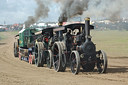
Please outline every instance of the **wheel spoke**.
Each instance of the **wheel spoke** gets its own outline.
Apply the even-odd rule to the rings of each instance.
[[[76,70],[76,60],[74,56],[71,58],[71,67],[73,74]]]
[[[51,58],[47,57],[47,61],[50,61],[50,59]]]
[[[47,57],[47,65],[51,64],[50,63],[50,59],[51,58]]]
[[[104,60],[101,60],[101,63],[104,64]]]
[[[57,52],[59,51],[55,48],[53,49]]]
[[[56,60],[58,61],[55,61],[54,65],[57,67],[58,67],[58,62],[60,61]]]
[[[97,66],[99,73],[105,73],[107,68],[107,57],[104,51],[101,51],[100,55],[99,53],[99,59],[97,65]]]

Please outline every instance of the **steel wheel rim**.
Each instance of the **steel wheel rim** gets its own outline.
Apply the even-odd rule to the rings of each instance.
[[[47,67],[50,67],[50,53],[48,51],[47,63]]]
[[[104,67],[104,61],[103,54],[101,52],[99,56],[100,56],[99,66],[98,70],[100,71],[98,72],[102,72]]]
[[[71,56],[71,69],[73,73],[75,73],[77,69],[77,65],[75,56]]]
[[[54,54],[53,59],[53,65],[55,70],[58,71],[59,71],[59,63],[60,65],[59,58],[59,48],[57,44],[55,44],[53,51],[53,56]]]
[[[38,46],[36,44],[35,51],[35,63],[37,66],[38,56]]]

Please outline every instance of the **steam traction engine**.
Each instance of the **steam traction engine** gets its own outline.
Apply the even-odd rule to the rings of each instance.
[[[47,67],[50,68],[52,67],[52,59],[53,61],[52,56],[53,56],[52,53],[51,49],[54,42],[53,37],[53,31],[54,27],[50,27],[52,28],[47,28],[42,30],[42,35],[43,37],[41,42],[36,42],[35,45],[35,63],[37,67],[44,66],[44,64],[47,64]]]
[[[54,27],[50,27],[42,29],[42,31],[39,30],[35,28],[33,28],[29,27],[31,28],[22,29],[19,33],[19,34],[15,36],[17,39],[16,43],[15,41],[14,44],[14,55],[15,57],[19,57],[20,60],[24,60],[29,62],[31,64],[36,63],[34,64],[38,67],[41,67],[45,65],[43,64],[47,64],[47,67],[50,68],[52,67],[52,60],[53,62],[52,55],[53,57],[52,53],[51,49],[52,49],[53,44],[56,39],[53,36],[53,31]]]
[[[35,28],[31,27],[29,28],[24,28],[20,31],[18,35],[15,36],[17,40],[18,41],[14,42],[14,55],[15,57],[19,57],[20,60],[24,60],[29,62],[30,64],[34,63],[35,59],[34,45],[35,45],[36,40],[39,41],[41,41],[42,36],[41,33],[37,33],[41,31]]]
[[[78,74],[80,70],[81,65],[84,71],[93,71],[95,66],[97,66],[97,69],[99,73],[105,73],[107,69],[107,57],[104,51],[101,50],[97,51],[96,52],[96,47],[94,43],[91,41],[90,30],[95,28],[93,27],[95,26],[90,25],[90,18],[86,18],[85,20],[85,24],[79,23],[75,24],[71,24],[64,26],[62,26],[55,31],[58,31],[59,39],[58,41],[54,43],[52,53],[53,51],[53,64],[54,68],[57,72],[60,71],[65,71],[66,67],[70,65],[71,71],[73,74]],[[77,33],[74,33],[74,29],[75,31],[77,28]]]

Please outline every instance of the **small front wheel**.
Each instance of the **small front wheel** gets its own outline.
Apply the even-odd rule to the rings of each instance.
[[[107,69],[107,56],[105,52],[101,50],[101,51],[98,52],[97,64],[97,68],[99,73],[105,73]]]
[[[80,57],[78,51],[72,51],[70,58],[71,66],[71,72],[76,75],[77,74],[79,73],[80,69]]]
[[[47,64],[47,67],[51,69],[53,64],[53,55],[51,50],[48,50],[48,55],[46,60]]]
[[[18,57],[18,51],[19,51],[18,47],[18,43],[16,42],[14,42],[14,56],[17,57]]]

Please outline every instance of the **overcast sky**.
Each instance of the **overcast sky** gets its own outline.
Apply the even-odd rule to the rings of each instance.
[[[6,24],[22,23],[26,20],[27,20],[28,15],[29,16],[33,16],[36,8],[37,6],[36,2],[33,0],[0,0],[0,24],[3,24],[5,20]],[[57,21],[58,17],[59,17],[58,12],[60,12],[58,7],[57,7],[58,5],[54,3],[52,3],[50,7],[52,7],[49,9],[51,9],[49,13],[49,17],[43,20],[46,21]],[[50,19],[52,20],[49,20]]]
[[[28,16],[34,16],[35,14],[35,9],[37,8],[37,4],[36,4],[35,0],[0,0],[0,24],[4,24],[5,21],[7,25],[8,24],[23,23],[28,19]],[[53,2],[52,3],[48,3],[46,4],[49,8],[50,6],[50,10],[48,18],[42,19],[39,20],[46,21],[58,21],[58,17],[59,17],[61,12],[60,7],[57,3]],[[122,14],[121,17],[123,17],[128,18],[128,7],[126,6],[128,2],[125,4],[125,1],[126,2],[125,0],[123,1],[124,3],[122,3],[126,5],[123,6],[125,7],[122,9],[121,10]],[[92,11],[94,10],[90,10],[89,13],[91,13],[92,12],[92,14],[96,15],[96,12],[93,13],[93,12]],[[119,7],[117,3],[117,6],[115,2],[114,6],[116,7],[116,5],[118,10],[119,8],[117,7]],[[99,16],[97,16],[96,19],[101,17]],[[111,7],[107,7],[111,9],[112,6],[109,6]],[[83,17],[87,16],[86,13]],[[54,0],[49,0],[51,2],[52,1]],[[96,9],[96,11],[100,11],[98,10]],[[47,0],[45,0],[45,1],[49,1]],[[92,1],[94,0],[89,0]],[[106,0],[101,0],[104,1]],[[95,8],[94,5],[93,7]],[[116,10],[115,8],[114,10]],[[111,11],[110,9],[109,11]]]

